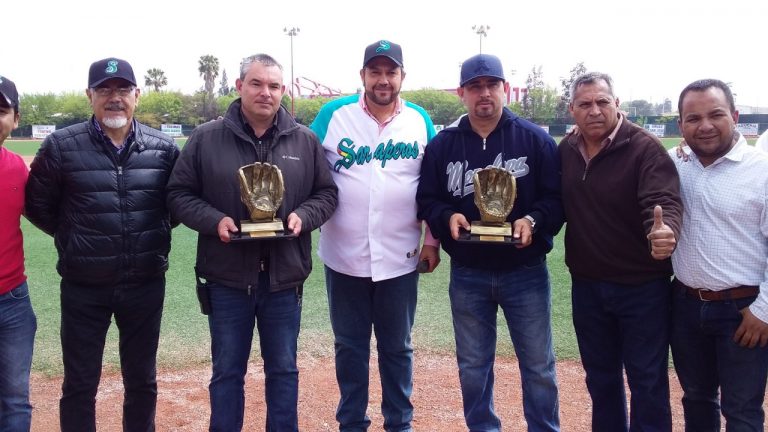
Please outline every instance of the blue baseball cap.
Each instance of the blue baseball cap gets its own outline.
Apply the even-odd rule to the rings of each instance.
[[[478,54],[464,61],[461,66],[460,85],[462,87],[471,80],[481,77],[492,77],[505,81],[503,69],[500,59],[494,55],[484,54]]]

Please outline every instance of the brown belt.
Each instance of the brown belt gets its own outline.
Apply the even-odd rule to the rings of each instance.
[[[692,288],[675,279],[674,282],[675,286],[685,291],[688,296],[703,301],[724,301],[740,299],[755,296],[759,294],[759,286],[740,286],[723,290],[716,291],[705,289]]]

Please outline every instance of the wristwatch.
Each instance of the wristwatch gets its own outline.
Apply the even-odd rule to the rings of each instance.
[[[523,218],[529,221],[531,225],[531,229],[532,233],[535,233],[536,229],[536,221],[533,217],[529,215],[525,215]]]

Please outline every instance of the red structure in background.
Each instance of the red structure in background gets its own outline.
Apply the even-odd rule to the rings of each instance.
[[[291,91],[296,97],[300,98],[333,97],[339,96],[342,94],[340,90],[328,86],[302,76],[295,78]]]

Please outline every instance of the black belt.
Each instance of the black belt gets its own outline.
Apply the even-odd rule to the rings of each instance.
[[[713,290],[690,287],[675,279],[673,283],[677,287],[685,292],[690,297],[703,301],[723,301],[734,300],[751,297],[758,295],[760,291],[759,286],[740,286],[723,290],[713,291]]]

